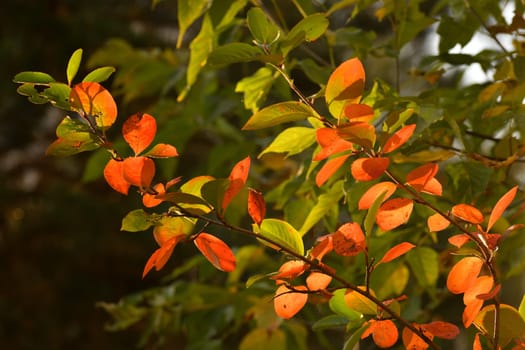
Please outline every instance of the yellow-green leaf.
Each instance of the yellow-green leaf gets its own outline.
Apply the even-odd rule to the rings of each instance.
[[[270,127],[284,123],[304,120],[314,115],[311,108],[303,103],[294,101],[284,102],[275,104],[262,109],[251,116],[242,129],[245,130],[255,130]]]
[[[254,232],[277,243],[282,246],[300,255],[304,255],[304,245],[301,236],[298,231],[287,222],[282,220],[269,218],[271,219],[264,219],[259,227],[258,225],[254,224],[253,227]],[[265,244],[277,249],[279,247],[274,247],[270,242],[260,240]]]

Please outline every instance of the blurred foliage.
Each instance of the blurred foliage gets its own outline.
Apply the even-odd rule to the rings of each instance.
[[[62,114],[43,105],[30,105],[15,95],[11,78],[21,70],[46,71],[64,81],[66,58],[80,46],[89,58],[82,75],[99,66],[114,66],[116,71],[107,87],[118,100],[120,122],[135,111],[146,111],[156,117],[159,125],[156,141],[177,145],[181,158],[162,161],[161,177],[226,176],[234,163],[248,154],[261,154],[250,175],[251,186],[262,190],[272,212],[305,231],[307,245],[349,219],[363,221],[365,213],[357,211],[357,200],[367,188],[339,172],[325,187],[317,188],[312,178],[317,166],[310,161],[313,150],[305,138],[289,143],[282,125],[255,131],[240,131],[250,115],[270,104],[295,99],[287,82],[268,65],[284,66],[300,91],[324,114],[329,113],[319,99],[331,70],[350,56],[360,57],[368,73],[364,101],[382,113],[375,118],[385,122],[382,131],[389,132],[409,120],[417,124],[416,139],[396,156],[393,174],[405,174],[418,163],[441,160],[440,180],[445,186],[444,196],[432,204],[444,209],[458,202],[473,203],[487,214],[501,194],[516,183],[524,190],[523,165],[525,121],[525,67],[523,5],[521,1],[358,1],[173,1],[54,1],[9,1],[4,4],[0,63],[7,74],[1,82],[1,134],[2,226],[0,248],[8,288],[1,291],[2,348],[128,347],[198,349],[254,349],[258,341],[277,349],[329,349],[344,343],[344,329],[311,328],[330,309],[324,302],[306,308],[299,319],[283,323],[272,310],[273,283],[255,278],[249,289],[244,286],[252,274],[277,270],[281,257],[217,229],[236,250],[239,268],[231,275],[217,272],[191,249],[177,249],[168,266],[174,270],[140,280],[140,270],[155,245],[150,235],[118,233],[121,217],[141,204],[138,196],[123,197],[110,193],[100,177],[108,157],[101,151],[65,159],[42,158]],[[462,302],[441,288],[444,274],[454,262],[444,234],[428,234],[425,223],[429,213],[423,208],[414,212],[410,227],[370,239],[371,254],[379,255],[403,239],[422,245],[403,260],[376,269],[370,283],[382,299],[403,293],[412,296],[402,315],[422,322],[434,317],[461,323]],[[502,243],[497,257],[503,284],[502,301],[517,306],[523,293],[525,235],[520,231],[511,233]],[[329,261],[342,276],[360,285],[365,273],[361,256]],[[512,223],[525,221],[522,206],[511,207]],[[460,49],[473,41],[480,45],[474,52]],[[112,335],[101,332],[105,320],[109,331],[123,331]],[[280,132],[285,142],[270,144]],[[461,340],[443,346],[461,348]],[[312,14],[308,27],[301,19]],[[247,10],[254,7],[262,9],[259,14]],[[115,149],[123,146],[122,140],[115,141]],[[272,19],[261,22],[260,14]],[[373,345],[364,340],[363,349]]]

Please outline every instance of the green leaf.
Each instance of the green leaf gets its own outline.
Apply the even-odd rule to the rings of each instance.
[[[66,110],[70,110],[71,108],[69,100],[71,89],[67,84],[61,83],[53,83],[53,82],[49,84],[50,87],[46,89],[42,92],[42,96],[48,99],[53,106]]]
[[[123,218],[121,227],[121,231],[135,232],[144,231],[151,227],[154,223],[151,219],[151,215],[147,213],[142,209],[137,209],[130,212]]]
[[[190,25],[194,23],[205,11],[210,3],[210,0],[194,0],[190,1],[178,1],[177,15],[179,24],[179,29],[176,46],[178,50],[182,44],[183,38],[186,32]]]
[[[81,49],[76,49],[78,50],[74,51],[69,60],[67,66],[66,70],[66,74],[68,82],[68,85],[70,85],[77,73],[82,59],[83,50]]]
[[[201,198],[194,195],[188,193],[178,192],[169,192],[157,197],[157,198],[174,203],[176,204],[190,213],[196,215],[204,215],[211,212],[212,208],[210,206],[206,201]]]
[[[343,197],[344,193],[343,189],[344,181],[340,180],[333,184],[329,191],[319,196],[317,202],[308,215],[299,231],[302,237],[318,222],[338,204],[339,200]]]
[[[345,327],[348,323],[348,318],[344,316],[340,315],[330,315],[316,321],[312,326],[312,330],[316,331],[321,330],[338,328]]]
[[[230,183],[228,179],[215,179],[217,180],[212,180],[205,183],[202,186],[201,192],[204,199],[215,208],[221,208],[225,192],[229,184]]]
[[[406,259],[420,285],[424,287],[433,287],[435,284],[439,275],[439,256],[433,249],[426,247],[417,247],[406,253]]]
[[[83,152],[93,150],[99,148],[100,146],[96,137],[92,133],[84,132],[70,132],[61,137],[56,140],[47,148],[46,153],[48,155],[62,157],[69,156]]]
[[[525,320],[525,294],[524,294],[520,303],[519,308],[519,313],[524,320]]]
[[[371,286],[374,290],[380,299],[385,299],[389,297],[394,297],[403,294],[409,280],[410,272],[407,266],[402,262],[392,262],[388,264],[381,264],[374,269],[374,272],[371,276]]]
[[[18,87],[16,92],[20,94],[20,95],[27,96],[29,101],[32,103],[37,104],[44,104],[50,102],[47,98],[42,96],[41,94],[35,87],[36,84],[32,83],[24,83]]]
[[[304,120],[314,115],[311,108],[303,103],[294,101],[288,101],[271,105],[253,114],[242,128],[244,130],[255,130],[270,127],[284,123],[289,122]]]
[[[300,153],[312,145],[316,139],[316,134],[315,129],[306,127],[291,127],[282,131],[274,140],[274,141],[259,154],[258,158],[260,158],[267,153],[285,153],[285,157]]]
[[[89,133],[90,129],[87,124],[79,120],[73,120],[70,116],[66,116],[57,127],[56,132],[57,137],[64,137],[71,133],[75,133],[82,132]]]
[[[363,322],[359,328],[354,332],[352,334],[345,343],[343,347],[343,350],[353,350],[360,340],[362,335],[368,327],[368,325]]]
[[[385,190],[377,197],[370,208],[369,208],[365,218],[364,224],[364,228],[366,236],[370,237],[372,233],[373,225],[374,225],[377,213],[383,201],[383,199],[387,192],[387,190]]]
[[[262,67],[251,76],[246,77],[240,80],[236,85],[235,92],[244,92],[244,97],[243,99],[245,108],[253,111],[254,113],[259,110],[260,105],[264,102],[269,91],[275,79],[276,78],[271,69],[266,67]]]
[[[355,322],[359,321],[363,319],[363,315],[359,312],[352,309],[348,306],[345,300],[346,289],[337,289],[333,294],[329,301],[329,306],[332,311],[338,315],[345,317],[348,320],[346,321]]]
[[[46,73],[40,72],[30,71],[27,71],[16,74],[13,80],[16,83],[26,83],[43,84],[45,85],[55,81],[55,79],[50,75]]]
[[[499,324],[499,341],[501,346],[504,347],[514,338],[521,337],[525,334],[525,320],[515,308],[510,305],[502,304],[500,305]],[[474,321],[474,325],[483,332],[493,338],[494,330],[494,316],[495,306],[492,304],[484,307],[477,316]]]
[[[353,310],[359,313],[367,315],[377,315],[377,305],[369,299],[363,295],[353,290],[347,290],[344,299],[348,307]],[[359,287],[359,289],[364,290],[364,287]],[[373,294],[372,290],[368,291]]]
[[[227,65],[234,63],[255,61],[260,59],[264,56],[264,52],[260,48],[244,43],[236,42],[234,43],[230,43],[216,48],[210,53],[207,61],[209,65],[216,67]]]
[[[264,328],[255,328],[246,334],[246,335],[242,340],[239,346],[239,350],[265,350],[269,349],[276,350],[286,350],[286,334],[282,330],[278,328],[274,329],[270,332]]]
[[[109,66],[104,66],[106,67],[100,67],[95,69],[89,73],[84,77],[82,81],[85,82],[96,82],[100,83],[105,81],[117,70],[113,67]]]
[[[450,17],[446,16],[441,18],[437,31],[440,39],[439,46],[439,52],[445,54],[457,44],[464,46],[470,41],[479,24],[472,16],[466,16],[466,18],[462,20],[455,20]]]
[[[319,13],[317,14],[309,15],[308,17],[304,18],[292,28],[281,45],[281,49],[283,53],[283,56],[287,56],[290,51],[305,41],[311,42],[317,39],[325,33],[329,25],[329,21],[324,14]]]
[[[267,46],[273,43],[279,38],[280,32],[277,26],[269,19],[261,8],[257,7],[253,7],[248,11],[247,15],[247,19],[248,27],[252,35],[257,42],[262,45]]]
[[[298,231],[287,222],[282,220],[269,218],[271,219],[264,219],[259,227],[255,224],[253,224],[253,231],[262,236],[268,238],[284,247],[285,247],[300,255],[304,255],[304,245],[301,236]],[[265,244],[271,246],[271,244],[261,240]]]
[[[413,39],[422,31],[426,29],[436,21],[432,18],[427,16],[419,10],[419,1],[411,1],[408,6],[406,5],[400,5],[404,7],[403,13],[405,18],[401,18],[398,22],[399,26],[396,34],[396,48],[399,49],[403,47],[407,43]]]

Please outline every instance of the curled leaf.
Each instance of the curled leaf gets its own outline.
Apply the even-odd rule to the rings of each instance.
[[[163,201],[162,199],[156,198],[159,195],[165,194],[166,190],[164,184],[160,183],[157,183],[153,188],[153,189],[156,193],[157,194],[145,193],[144,194],[142,198],[143,205],[148,208],[154,207],[162,203]]]
[[[187,235],[180,235],[172,238],[168,240],[159,248],[154,252],[148,260],[143,271],[142,278],[144,278],[154,266],[157,271],[163,268],[169,259],[172,254],[174,249],[178,242],[184,239]]]
[[[428,184],[430,180],[434,178],[438,170],[438,165],[434,163],[430,163],[419,167],[409,172],[406,177],[406,183],[412,187],[417,191],[423,191],[424,187]]]
[[[448,238],[448,242],[458,248],[460,248],[465,244],[470,241],[470,237],[468,235],[464,234],[457,234],[459,235],[455,235]]]
[[[392,182],[386,181],[385,182],[381,182],[374,185],[367,190],[361,197],[358,203],[358,209],[361,210],[369,209],[379,196],[384,193],[383,200],[384,201],[391,197],[398,187]]]
[[[236,264],[236,260],[232,251],[228,245],[217,237],[207,233],[201,233],[195,238],[194,242],[196,246],[209,262],[216,268],[222,271],[229,272],[235,270]]]
[[[327,236],[321,237],[318,241],[314,246],[310,252],[310,256],[312,259],[316,259],[320,261],[322,260],[322,259],[325,255],[333,250],[333,238],[332,234]]]
[[[325,95],[325,99],[331,114],[338,119],[342,116],[344,106],[351,103],[358,103],[364,90],[365,76],[364,68],[361,62],[355,57],[344,62],[336,68],[330,76],[326,86]]]
[[[175,157],[179,155],[177,149],[173,146],[169,144],[159,143],[161,144],[156,144],[152,149],[148,151],[145,155],[146,156],[154,158],[168,158]]]

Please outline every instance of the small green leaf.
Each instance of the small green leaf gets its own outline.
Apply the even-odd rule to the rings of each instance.
[[[55,79],[50,75],[46,73],[41,72],[29,71],[25,71],[27,72],[23,72],[16,74],[13,80],[16,83],[26,83],[43,84],[45,85],[55,81]]]
[[[257,7],[253,7],[248,11],[247,15],[247,19],[248,27],[251,33],[254,38],[259,44],[267,46],[267,45],[271,44],[278,39],[280,33],[278,27],[269,19],[261,8]]]
[[[66,116],[57,127],[56,132],[57,137],[65,137],[71,133],[77,133],[82,132],[89,133],[90,129],[87,124],[79,120],[73,120],[70,116]]]
[[[340,315],[330,315],[316,321],[312,326],[312,330],[316,331],[321,330],[338,328],[345,327],[348,323],[348,318],[344,316]]]
[[[68,85],[70,85],[77,73],[82,59],[83,50],[81,49],[77,49],[71,56],[68,62],[66,70],[66,74],[68,82]]]
[[[255,130],[270,127],[284,123],[289,122],[304,120],[314,115],[311,108],[303,103],[294,101],[288,101],[271,105],[253,114],[242,128],[244,130]]]
[[[284,130],[274,139],[274,141],[259,154],[258,159],[267,153],[285,153],[285,157],[286,157],[300,153],[312,145],[316,139],[316,134],[315,129],[306,127],[291,127]]]
[[[254,224],[253,227],[254,232],[277,243],[282,246],[300,255],[304,255],[304,245],[301,236],[298,231],[287,222],[279,219],[264,219],[259,227],[258,225]],[[263,240],[260,240],[265,244],[271,246],[271,244]],[[272,247],[275,248],[279,247]]]
[[[117,70],[113,67],[109,66],[104,66],[106,67],[100,67],[95,69],[86,75],[82,81],[85,82],[96,82],[100,83],[105,81]]]
[[[352,334],[345,343],[343,347],[343,350],[353,350],[360,340],[362,335],[368,327],[368,324],[363,322],[358,329],[354,332]]]
[[[500,346],[505,347],[513,338],[522,337],[525,333],[525,320],[515,308],[510,305],[502,304],[501,303],[499,313],[499,336]],[[494,329],[494,323],[495,305],[486,305],[480,312],[474,321],[474,325],[484,333],[493,337]]]
[[[253,111],[254,113],[259,110],[260,105],[263,103],[275,79],[275,75],[273,74],[272,70],[266,67],[262,67],[251,76],[246,77],[239,81],[235,88],[235,92],[244,92],[244,97],[243,99],[245,108]]]
[[[349,321],[355,322],[363,319],[363,315],[361,313],[351,309],[347,304],[345,300],[346,289],[337,289],[333,294],[329,301],[329,306],[332,311],[338,315],[343,316]]]
[[[426,287],[433,287],[435,284],[439,275],[439,256],[433,249],[426,247],[417,247],[406,253],[406,258],[416,278],[421,286]]]
[[[50,102],[47,98],[42,96],[41,94],[35,87],[36,84],[32,83],[24,83],[18,87],[16,92],[20,94],[20,95],[27,96],[29,101],[32,103],[37,104],[44,104]]]
[[[255,61],[260,59],[264,56],[264,52],[260,48],[244,43],[237,42],[235,43],[231,43],[215,48],[209,55],[207,63],[210,65],[215,67],[227,65],[234,63]]]
[[[376,216],[379,209],[387,192],[387,190],[385,190],[377,197],[371,206],[368,210],[366,217],[365,216],[364,227],[365,233],[367,237],[370,237],[372,233],[373,226],[375,222]]]
[[[135,232],[144,231],[151,227],[154,223],[151,219],[151,215],[147,213],[142,209],[137,209],[130,212],[123,218],[121,227],[121,231]]]
[[[212,180],[205,183],[202,186],[201,192],[204,199],[215,208],[221,208],[222,202],[227,188],[230,182],[228,179],[215,179],[217,180]]]
[[[92,150],[96,149],[100,147],[96,138],[92,133],[84,132],[70,132],[61,137],[56,140],[47,148],[46,153],[48,155],[62,157],[69,156],[83,152]]]
[[[176,204],[190,213],[196,215],[204,215],[211,212],[212,208],[210,206],[206,201],[201,198],[194,195],[188,193],[178,192],[168,192],[162,195],[156,197],[157,198],[174,203]]]
[[[320,195],[317,202],[308,215],[299,231],[302,236],[303,236],[320,220],[335,207],[344,194],[343,188],[344,184],[344,180],[340,180],[332,185],[331,189],[326,193]]]
[[[250,276],[246,282],[245,285],[246,288],[250,288],[253,285],[259,281],[264,280],[268,278],[268,275],[266,274],[259,274],[251,276]]]
[[[50,87],[44,90],[41,95],[49,100],[50,103],[56,107],[66,110],[71,110],[69,99],[71,88],[67,84],[61,83],[49,83]]]
[[[191,1],[178,1],[177,15],[179,24],[179,30],[176,45],[177,49],[181,47],[184,35],[189,27],[202,15],[210,4],[210,0],[193,0]]]
[[[281,47],[284,56],[287,56],[290,51],[305,41],[311,42],[317,39],[325,33],[329,25],[329,21],[324,14],[319,13],[317,14],[309,15],[308,17],[304,18],[291,29]]]

